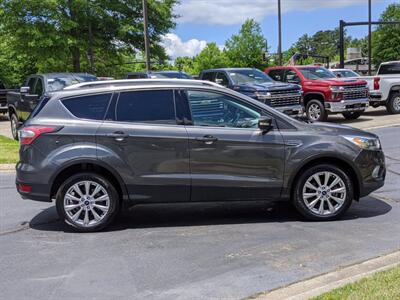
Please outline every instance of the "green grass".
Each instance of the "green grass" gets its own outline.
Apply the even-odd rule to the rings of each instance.
[[[341,288],[335,289],[327,293],[312,299],[315,300],[361,300],[391,300],[400,299],[400,266],[386,271],[377,273],[370,277],[368,277],[354,283],[346,285]]]
[[[17,163],[19,159],[19,143],[16,141],[12,139],[0,135],[0,164],[13,163]]]

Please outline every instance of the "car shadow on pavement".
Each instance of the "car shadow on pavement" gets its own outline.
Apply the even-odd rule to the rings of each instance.
[[[296,222],[296,221],[307,222],[303,217],[299,215],[289,203],[280,203],[274,204],[262,202],[235,202],[233,203],[171,204],[141,205],[135,206],[133,210],[117,217],[114,223],[105,229],[105,231],[118,231],[127,229],[142,228],[167,227],[197,226],[214,225],[240,224],[261,223],[273,223]],[[385,202],[372,197],[365,197],[360,203],[354,202],[352,206],[342,219],[333,222],[354,220],[355,219],[376,217],[388,213],[393,207]],[[44,210],[34,217],[30,222],[30,228],[42,231],[60,231],[71,232],[71,230],[60,221],[58,219],[55,207],[51,207]]]

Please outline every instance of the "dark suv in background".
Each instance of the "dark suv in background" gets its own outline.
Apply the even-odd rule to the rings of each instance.
[[[206,80],[217,83],[223,86],[234,90],[264,103],[280,111],[289,115],[299,116],[303,114],[302,95],[302,91],[300,86],[296,84],[282,83],[277,82],[259,70],[252,68],[227,68],[223,69],[211,69],[202,71],[199,76],[199,80]]]
[[[291,118],[252,98],[209,82],[188,80],[132,80],[124,81],[83,83],[55,93],[38,106],[20,131],[20,160],[17,166],[16,186],[22,197],[42,201],[55,201],[59,216],[66,224],[80,231],[93,231],[102,229],[111,222],[121,208],[125,209],[137,204],[185,202],[264,200],[271,201],[291,201],[302,215],[313,220],[329,220],[338,218],[348,209],[353,200],[365,196],[383,185],[385,177],[384,155],[376,135],[348,127],[330,124],[307,124]]]

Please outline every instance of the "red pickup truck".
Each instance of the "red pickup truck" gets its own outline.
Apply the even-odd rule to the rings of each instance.
[[[361,79],[350,79],[346,78],[340,79],[335,76],[332,72],[323,67],[317,66],[283,66],[281,67],[273,67],[265,69],[265,73],[277,81],[300,84],[302,87],[306,114],[309,120],[314,121],[326,121],[329,113],[342,113],[346,119],[357,119],[365,110],[369,104],[369,90],[366,81]]]

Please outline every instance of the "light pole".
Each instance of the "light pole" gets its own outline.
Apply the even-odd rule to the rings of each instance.
[[[150,50],[149,41],[148,22],[147,2],[147,0],[143,0],[143,15],[144,31],[145,55],[146,67],[146,71],[149,72],[150,70]]]
[[[281,19],[281,0],[278,0],[278,59],[279,65],[282,65],[282,36]]]
[[[372,46],[372,41],[371,24],[372,20],[371,11],[371,0],[368,0],[368,73],[370,77],[371,75],[371,64],[372,56],[371,52]]]

